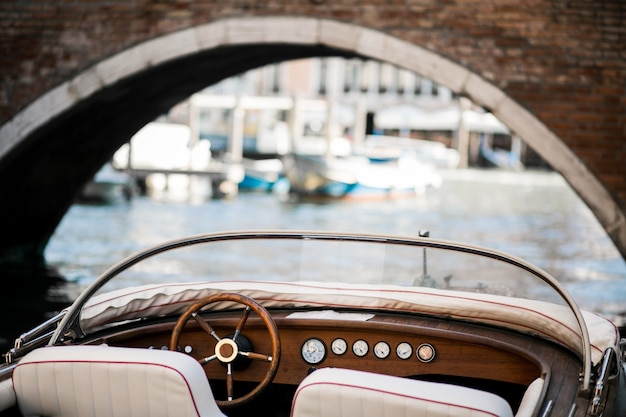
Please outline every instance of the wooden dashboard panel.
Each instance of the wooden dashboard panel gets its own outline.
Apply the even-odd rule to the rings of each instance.
[[[496,329],[486,328],[469,324],[415,317],[378,314],[366,321],[325,319],[291,318],[288,312],[272,312],[280,333],[282,351],[278,373],[274,382],[297,385],[314,367],[340,367],[401,376],[422,376],[439,375],[478,378],[527,385],[539,376],[549,374],[549,368],[542,358],[542,353],[548,349],[544,344],[532,339]],[[169,345],[173,322],[155,324],[147,328],[143,325],[140,330],[128,330],[113,337],[98,340],[117,346],[130,346],[146,348],[163,348]],[[190,320],[182,333],[179,343],[180,350],[187,348],[197,360],[214,355],[216,340]],[[253,351],[269,355],[271,351],[270,337],[261,320],[251,316],[241,333],[253,343]],[[221,338],[233,332],[239,319],[239,315],[221,313],[203,316]],[[321,340],[326,350],[324,360],[314,365],[305,362],[301,353],[303,343],[310,338]],[[233,371],[237,380],[259,381],[267,369],[267,363],[252,360],[245,369]],[[226,369],[215,360],[204,367],[209,379],[225,379]],[[429,363],[419,361],[414,350],[425,342],[434,348],[435,356]],[[382,341],[390,347],[390,354],[384,359],[376,357],[372,351],[375,344]],[[340,337],[347,342],[347,351],[339,356],[331,351],[331,342]],[[365,341],[370,349],[362,358],[353,353],[352,345],[358,339]],[[411,345],[411,356],[402,360],[396,353],[396,348],[402,341]],[[537,354],[529,358],[520,347],[528,347],[533,344],[531,351]]]

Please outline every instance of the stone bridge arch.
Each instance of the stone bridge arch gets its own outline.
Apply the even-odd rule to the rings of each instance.
[[[623,255],[626,255],[626,223],[623,209],[579,156],[544,123],[503,89],[472,70],[428,49],[393,35],[352,23],[322,18],[321,17],[237,17],[225,18],[166,34],[137,44],[97,63],[43,94],[0,127],[0,187],[16,197],[15,201],[5,205],[0,252],[4,259],[32,260],[41,258],[45,244],[72,201],[76,190],[141,126],[200,88],[242,71],[276,61],[309,56],[339,55],[368,57],[395,64],[425,76],[488,109],[531,146],[563,176],[591,209]],[[150,83],[169,76],[179,84],[156,89],[151,96]],[[23,165],[35,160],[35,173],[25,174]],[[29,223],[14,224],[26,207]],[[107,111],[107,106],[116,106],[133,114]],[[173,75],[189,65],[199,66],[182,72],[186,79]],[[153,97],[154,103],[141,106],[141,102]],[[47,176],[45,180],[35,181],[34,175]],[[62,167],[70,161],[74,164],[72,169]],[[131,95],[143,91],[134,102]],[[99,133],[90,132],[90,127],[103,130]],[[87,122],[76,121],[87,116]],[[36,182],[34,190],[27,188]]]

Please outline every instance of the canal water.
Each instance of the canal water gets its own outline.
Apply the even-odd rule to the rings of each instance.
[[[54,291],[33,297],[32,306],[40,298],[70,301],[83,288],[113,263],[141,249],[166,240],[199,233],[238,229],[300,229],[416,235],[422,230],[428,230],[432,237],[462,241],[508,252],[535,264],[559,279],[582,307],[621,322],[626,315],[626,263],[589,210],[559,175],[547,172],[509,172],[486,170],[458,170],[443,173],[442,186],[415,197],[375,201],[344,200],[322,201],[295,201],[284,194],[242,193],[232,200],[195,200],[137,197],[127,203],[105,206],[74,205],[64,218],[47,247],[46,257],[51,267],[61,275],[61,283]],[[17,334],[3,334],[0,328],[0,342],[13,339]]]

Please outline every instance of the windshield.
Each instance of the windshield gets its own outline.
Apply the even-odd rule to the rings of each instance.
[[[85,305],[79,325],[85,333],[116,322],[142,318],[149,315],[179,314],[179,300],[203,294],[207,291],[255,291],[249,295],[262,294],[269,307],[301,307],[345,306],[357,309],[366,304],[375,309],[414,312],[481,321],[494,325],[505,326],[553,339],[568,346],[585,358],[589,358],[588,336],[582,315],[571,298],[556,280],[537,268],[515,257],[482,248],[427,238],[287,231],[238,231],[197,236],[165,243],[134,255],[113,266],[80,295],[61,324],[71,327]],[[285,294],[299,293],[298,302],[282,302]],[[158,308],[149,304],[158,299]]]
[[[283,237],[238,239],[177,248],[147,259],[122,272],[106,286],[105,291],[147,284],[183,282],[240,281],[316,282],[358,284],[393,285],[413,287],[427,287],[496,294],[562,303],[562,297],[538,277],[515,264],[504,262],[499,258],[478,255],[474,252],[457,251],[411,240],[385,239],[380,238],[360,239],[333,238],[316,234],[309,234],[300,239]]]

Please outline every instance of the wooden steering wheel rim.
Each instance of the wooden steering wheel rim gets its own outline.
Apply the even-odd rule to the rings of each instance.
[[[169,348],[171,350],[177,350],[178,342],[183,329],[185,325],[192,315],[211,303],[229,301],[244,305],[248,307],[258,315],[262,320],[269,333],[272,346],[272,359],[266,373],[263,378],[255,388],[245,395],[231,400],[216,400],[217,405],[221,408],[226,408],[235,407],[249,401],[257,395],[272,382],[277,372],[280,360],[281,350],[281,344],[277,326],[268,311],[256,301],[249,297],[236,293],[219,293],[202,298],[187,308],[187,309],[179,318],[172,331]]]

